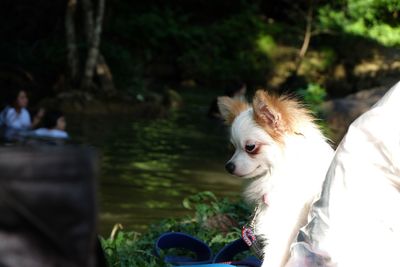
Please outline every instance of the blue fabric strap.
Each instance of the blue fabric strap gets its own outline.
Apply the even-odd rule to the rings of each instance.
[[[176,248],[185,249],[193,252],[197,255],[194,259],[189,257],[184,256],[168,255],[163,258],[163,261],[170,264],[182,266],[208,266],[212,267],[235,266],[258,267],[261,266],[261,261],[253,256],[240,261],[233,261],[234,257],[241,252],[249,250],[249,246],[241,239],[236,240],[230,243],[220,250],[213,260],[211,250],[205,243],[198,239],[185,233],[177,232],[168,232],[161,235],[157,240],[155,244],[155,254],[161,259],[161,250]]]
[[[228,262],[233,266],[242,266],[257,267],[261,266],[262,262],[258,259],[255,257],[250,257],[240,261],[233,261],[233,258],[238,254],[245,251],[249,250],[249,247],[243,239],[237,239],[224,247],[218,252],[213,261],[215,263],[221,263]]]
[[[164,262],[178,265],[201,264],[212,263],[212,254],[211,250],[205,243],[198,239],[184,233],[178,232],[169,232],[161,235],[156,242],[155,247],[155,252],[158,257],[161,257],[161,250],[173,248],[180,248],[190,250],[196,254],[196,258],[194,259],[186,257],[171,255],[163,257]]]
[[[241,239],[237,239],[224,247],[218,252],[214,259],[214,262],[225,262],[232,261],[233,258],[238,254],[249,249],[248,245]]]

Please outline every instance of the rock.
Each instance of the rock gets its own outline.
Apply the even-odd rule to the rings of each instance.
[[[162,105],[163,99],[163,95],[162,95],[158,93],[149,91],[145,96],[144,98],[145,102],[148,102],[153,103],[158,105]]]
[[[189,80],[185,80],[181,81],[181,86],[185,88],[193,88],[197,86],[197,85],[196,81],[192,79],[187,79]]]
[[[331,136],[332,141],[337,144],[342,138],[347,131],[348,126],[359,116],[366,111],[373,105],[389,90],[391,86],[381,86],[370,89],[359,91],[359,92],[346,96],[348,97],[335,99],[323,103],[321,109],[325,119],[329,127],[332,131],[333,136]]]
[[[182,98],[179,93],[174,90],[170,89],[167,89],[165,92],[163,100],[163,104],[167,107],[172,108],[179,108],[181,105],[182,107],[183,102]]]
[[[68,114],[74,114],[76,113],[88,115],[99,114],[128,114],[133,117],[138,118],[146,118],[150,119],[163,117],[167,116],[168,110],[169,109],[162,104],[163,99],[162,95],[157,94],[153,94],[148,98],[141,102],[136,101],[130,97],[122,95],[117,95],[112,98],[110,97],[106,99],[95,98],[94,96],[84,92],[76,91],[71,91],[58,94],[56,98],[48,98],[41,101],[40,106],[47,108],[57,108]]]

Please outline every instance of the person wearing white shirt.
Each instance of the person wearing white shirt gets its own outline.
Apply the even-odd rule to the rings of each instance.
[[[12,92],[15,94],[12,96],[11,103],[1,112],[0,116],[1,126],[3,126],[5,130],[4,135],[6,139],[13,139],[21,134],[30,130],[37,126],[39,124],[44,112],[43,109],[39,111],[32,121],[29,113],[27,108],[29,101],[26,91],[22,89]]]
[[[43,127],[38,129],[34,131],[34,136],[46,138],[65,139],[69,138],[68,134],[65,130],[66,128],[66,123],[64,115],[59,111],[49,111],[44,115],[43,122]]]
[[[11,107],[7,107],[5,113],[5,122],[6,127],[11,128],[17,130],[29,130],[31,127],[31,119],[29,113],[26,108],[20,108],[22,109],[18,110],[15,108]]]

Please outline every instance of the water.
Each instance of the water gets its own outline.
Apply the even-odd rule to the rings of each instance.
[[[151,120],[140,120],[129,115],[68,116],[70,135],[82,142],[87,143],[97,148],[101,155],[101,172],[99,184],[100,216],[100,233],[108,236],[114,223],[120,223],[127,229],[141,232],[151,223],[163,218],[179,217],[192,212],[183,208],[182,201],[185,197],[206,190],[212,191],[218,196],[238,197],[240,193],[240,180],[227,174],[224,169],[224,164],[230,155],[228,147],[226,128],[219,122],[210,120],[205,115],[213,96],[202,95],[200,99],[187,93],[184,97],[184,107],[170,114],[167,118]]]

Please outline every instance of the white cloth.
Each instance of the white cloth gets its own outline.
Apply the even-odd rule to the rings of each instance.
[[[22,108],[18,114],[15,109],[16,108],[8,107],[4,110],[5,114],[4,123],[7,128],[11,128],[15,130],[28,130],[31,126],[31,119],[29,113],[26,108]]]
[[[66,139],[69,137],[67,133],[67,132],[61,130],[55,129],[40,128],[34,131],[34,133],[35,137],[36,136],[48,138]]]
[[[400,83],[397,83],[376,105],[357,119],[349,128],[348,132],[339,146],[326,177],[320,199],[315,203],[309,216],[309,222],[301,231],[297,243],[292,244],[291,258],[287,266],[294,267],[328,266],[347,267],[361,266],[366,267],[374,267],[378,266],[393,267],[400,266],[399,248],[400,244],[400,126],[399,118],[400,114]]]

